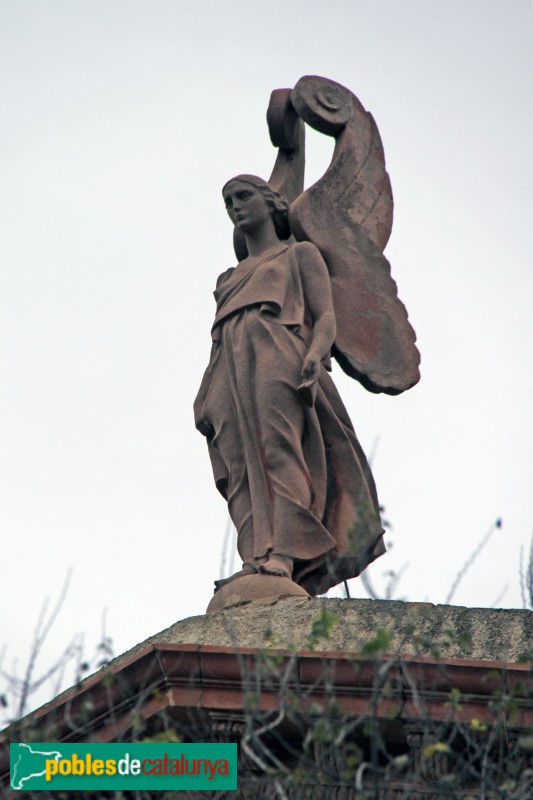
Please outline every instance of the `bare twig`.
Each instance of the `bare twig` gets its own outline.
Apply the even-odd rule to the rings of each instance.
[[[497,596],[493,601],[490,606],[492,608],[498,608],[501,601],[505,595],[510,585],[506,584],[504,586]]]
[[[461,568],[453,582],[445,601],[446,605],[450,603],[457,589],[469,568],[472,566],[496,530],[502,527],[502,521],[498,518],[493,524]]]
[[[364,588],[368,595],[372,599],[381,599],[380,597],[372,585],[368,571],[364,570],[359,576]]]
[[[394,599],[394,594],[397,588],[399,582],[402,576],[405,572],[408,567],[409,567],[409,563],[405,563],[398,572],[392,571],[388,573],[389,580],[385,588],[385,599],[389,600]]]
[[[49,599],[48,597],[42,605],[35,631],[34,637],[27,666],[22,680],[20,686],[20,695],[18,707],[18,718],[22,717],[26,709],[28,698],[33,689],[32,678],[37,660],[47,636],[57,617],[62,607],[68,591],[72,571],[69,567],[62,587],[59,596],[53,609],[47,620],[46,615]],[[52,670],[47,671],[47,679],[57,670],[57,661]],[[65,653],[70,653],[71,644],[60,659],[65,657]],[[38,685],[41,685],[42,681],[38,681]]]

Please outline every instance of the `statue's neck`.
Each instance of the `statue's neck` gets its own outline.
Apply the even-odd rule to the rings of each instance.
[[[253,258],[261,255],[266,251],[272,249],[280,244],[280,240],[277,235],[274,227],[271,223],[259,227],[251,233],[245,233],[245,239],[249,256]]]

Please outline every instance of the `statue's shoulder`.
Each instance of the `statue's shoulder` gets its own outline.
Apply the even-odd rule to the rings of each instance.
[[[289,246],[290,251],[301,259],[304,258],[322,258],[319,249],[315,245],[308,241],[294,241]]]
[[[235,267],[230,267],[225,271],[218,276],[216,283],[216,287],[217,289],[228,279],[235,269]]]
[[[297,259],[300,267],[310,269],[317,265],[323,265],[323,258],[318,248],[312,243],[308,241],[293,242],[289,247],[292,253]]]

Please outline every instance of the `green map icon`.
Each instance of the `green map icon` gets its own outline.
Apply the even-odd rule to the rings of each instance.
[[[42,779],[45,775],[45,766],[47,760],[59,760],[63,755],[58,751],[52,750],[40,750],[38,744],[34,747],[24,743],[16,743],[10,745],[11,781],[11,788],[15,790],[20,790],[30,788],[32,779]]]

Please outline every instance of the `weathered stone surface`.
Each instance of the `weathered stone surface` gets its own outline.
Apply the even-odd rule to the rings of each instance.
[[[446,658],[463,658],[514,662],[533,657],[533,612],[525,610],[497,610],[393,601],[287,598],[278,600],[264,600],[206,615],[184,619],[146,640],[118,659],[129,657],[138,649],[150,643],[185,643],[234,647],[310,649],[356,653],[366,644],[374,639],[378,630],[385,629],[392,634],[388,652]],[[313,626],[325,612],[336,617],[328,637],[318,640],[312,636]]]

